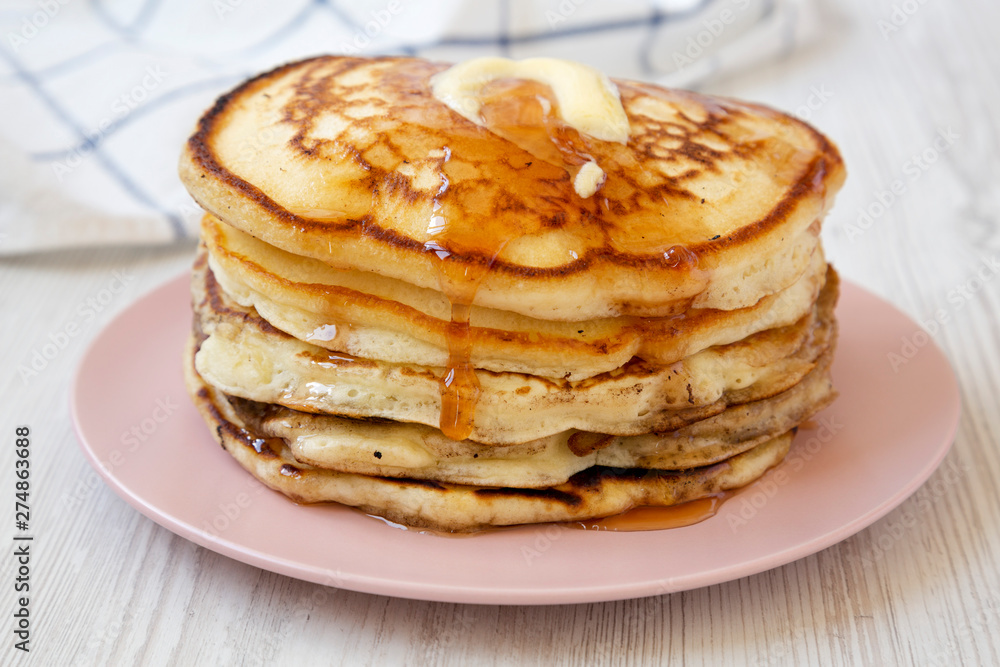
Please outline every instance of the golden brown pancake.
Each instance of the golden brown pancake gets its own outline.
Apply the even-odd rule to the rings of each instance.
[[[617,435],[632,435],[677,428],[720,412],[728,406],[768,398],[793,386],[817,365],[820,355],[833,346],[833,312],[837,291],[837,277],[831,268],[823,291],[810,313],[793,325],[763,331],[738,342],[712,348],[668,366],[633,359],[622,367],[582,381],[555,380],[520,373],[476,371],[482,392],[477,403],[475,425],[468,438],[480,443],[514,444],[575,429]],[[239,306],[220,287],[206,263],[202,249],[192,278],[193,298],[200,328],[207,336],[197,356],[198,374],[227,394],[304,411],[367,418],[371,417],[438,426],[441,408],[440,381],[444,368],[390,363],[328,351],[279,331],[252,309]],[[510,414],[531,417],[512,421]]]
[[[240,304],[253,307],[272,324],[297,338],[328,349],[370,359],[442,367],[448,365],[451,306],[442,293],[356,271],[338,271],[325,264],[276,249],[207,215],[201,228],[213,273],[226,291]],[[826,263],[821,249],[817,248],[802,276],[790,286],[747,307],[734,310],[692,309],[670,317],[646,318],[628,316],[571,322],[544,321],[505,311],[475,307],[469,313],[470,363],[477,368],[500,372],[508,371],[577,381],[621,367],[634,357],[662,365],[672,364],[712,346],[740,341],[760,331],[793,324],[809,313],[826,277]]]
[[[626,315],[663,317],[692,308],[742,309],[794,283],[806,269],[818,243],[819,223],[845,176],[839,153],[821,134],[792,117],[764,107],[629,81],[616,81],[632,129],[627,145],[592,139],[561,125],[548,135],[540,128],[550,120],[538,98],[547,96],[546,87],[531,82],[499,81],[484,90],[484,115],[494,120],[490,128],[473,124],[432,97],[427,80],[448,66],[416,59],[325,56],[287,65],[251,80],[221,98],[202,118],[181,159],[180,172],[185,185],[201,205],[224,221],[276,247],[343,269],[369,272],[433,290],[457,293],[473,304],[548,320],[578,321]],[[594,197],[579,197],[570,176],[574,154],[593,157],[609,176]],[[573,147],[552,158],[552,137]]]

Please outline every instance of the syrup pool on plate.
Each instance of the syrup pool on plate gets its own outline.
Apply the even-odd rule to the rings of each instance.
[[[576,522],[568,522],[564,524],[576,529],[626,532],[631,531],[646,531],[678,528],[696,524],[715,516],[724,501],[731,496],[732,492],[724,492],[715,495],[668,507],[637,507],[620,514],[600,519],[592,519]]]

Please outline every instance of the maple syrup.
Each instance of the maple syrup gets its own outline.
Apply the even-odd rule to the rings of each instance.
[[[479,382],[471,363],[471,334],[469,322],[470,305],[452,302],[452,319],[449,325],[447,337],[449,352],[448,364],[442,380],[440,430],[447,436],[455,440],[462,440],[470,436],[474,428],[475,409],[481,390]]]
[[[483,90],[481,111],[486,128],[540,160],[566,170],[575,184],[585,166],[598,164],[591,151],[589,140],[577,130],[563,121],[559,115],[558,106],[549,88],[543,84],[531,81],[502,79],[489,83]],[[578,194],[585,198],[584,193],[577,188]],[[603,185],[603,170],[600,181]]]
[[[569,521],[555,524],[570,529],[596,531],[629,532],[664,530],[685,527],[699,523],[715,516],[723,503],[736,493],[728,491],[669,507],[637,507],[620,514],[600,519],[591,519],[573,522]],[[440,537],[457,538],[466,538],[489,533],[521,528],[524,526],[494,526],[470,532],[453,533],[431,529],[411,527],[391,521],[383,517],[352,508],[357,512],[399,530]]]
[[[474,430],[475,409],[481,390],[471,359],[472,347],[472,335],[470,321],[471,308],[480,285],[507,240],[497,235],[480,234],[475,249],[488,259],[482,263],[464,264],[451,261],[450,247],[457,243],[467,247],[470,239],[475,238],[472,230],[476,221],[466,215],[454,221],[446,200],[450,182],[447,169],[451,154],[449,147],[444,147],[441,152],[440,172],[441,184],[432,202],[432,213],[427,230],[430,239],[425,244],[425,249],[435,255],[440,287],[451,307],[450,321],[446,329],[448,360],[444,373],[440,380],[441,413],[439,428],[446,436],[454,440],[465,440]]]
[[[510,219],[490,218],[495,213],[454,205],[449,198],[451,148],[442,147],[439,169],[441,184],[433,200],[427,231],[429,239],[423,247],[435,255],[440,287],[451,305],[451,317],[446,332],[448,363],[441,381],[441,414],[439,428],[449,438],[462,441],[473,432],[476,406],[481,390],[471,359],[472,348],[471,309],[480,286],[504,246],[520,232]],[[594,162],[585,137],[559,119],[551,91],[547,86],[524,80],[499,80],[485,87],[482,96],[482,112],[486,129],[516,145],[538,159],[566,170],[574,179],[586,165]],[[456,248],[461,248],[465,262],[454,262],[449,259]],[[470,255],[479,261],[467,262]]]
[[[625,532],[630,531],[646,531],[678,528],[697,524],[716,515],[723,502],[733,495],[732,491],[722,493],[672,506],[662,507],[651,507],[647,506],[637,507],[620,514],[600,519],[593,519],[577,522],[567,522],[566,525],[575,529]]]

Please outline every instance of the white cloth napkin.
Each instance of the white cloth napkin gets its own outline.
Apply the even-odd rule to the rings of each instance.
[[[247,77],[285,62],[321,53],[410,54],[448,62],[491,54],[515,58],[543,56],[580,60],[616,77],[658,81],[673,86],[694,87],[711,78],[787,53],[814,34],[813,0],[503,0],[499,1],[337,0],[200,0],[196,2],[28,0],[4,4],[0,18],[0,256],[83,245],[168,243],[194,237],[199,211],[178,182],[175,169],[180,147],[202,111],[218,96]]]

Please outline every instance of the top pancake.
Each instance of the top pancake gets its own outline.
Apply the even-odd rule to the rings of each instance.
[[[330,56],[290,64],[250,80],[222,98],[205,114],[181,157],[181,179],[202,206],[230,224],[279,248],[342,268],[372,272],[447,293],[450,299],[551,320],[577,320],[625,315],[666,316],[691,308],[743,308],[793,283],[804,272],[816,245],[820,221],[845,176],[837,149],[808,125],[768,108],[633,82],[616,81],[632,129],[627,146],[583,136],[561,122],[538,98],[554,103],[547,86],[504,79],[483,88],[483,113],[493,131],[464,119],[432,96],[428,79],[447,65],[406,58],[368,59]],[[597,194],[584,199],[574,191],[572,174],[590,157],[608,174]]]

